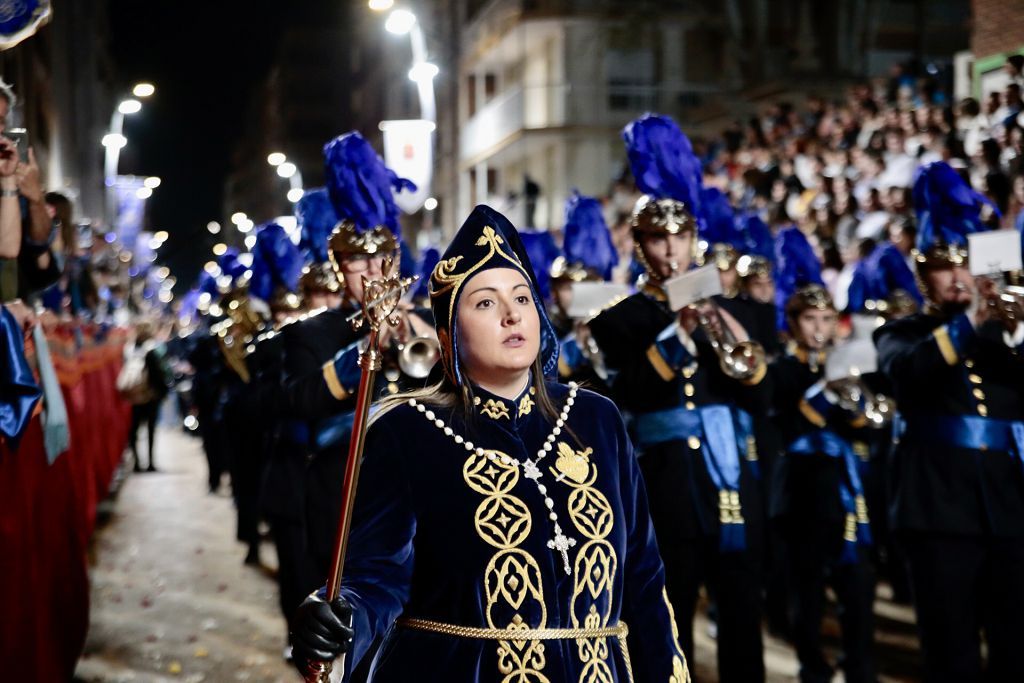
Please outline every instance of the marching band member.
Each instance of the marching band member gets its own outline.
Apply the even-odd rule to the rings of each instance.
[[[611,401],[587,391],[549,381],[557,366],[558,342],[539,296],[536,278],[517,231],[505,217],[484,205],[476,208],[450,244],[431,276],[430,295],[443,357],[434,386],[384,401],[368,433],[340,599],[329,605],[313,595],[301,606],[294,635],[297,659],[324,660],[348,651],[347,668],[360,661],[375,636],[385,637],[370,675],[375,683],[416,680],[490,681],[689,681],[686,663],[675,637],[663,570],[648,512],[643,483],[621,418]]]
[[[738,377],[725,374],[706,331],[697,326],[701,313],[689,307],[678,313],[670,310],[661,284],[673,275],[686,271],[695,259],[702,171],[688,140],[671,119],[650,114],[631,123],[624,132],[634,176],[644,196],[637,202],[632,221],[637,258],[646,268],[640,291],[599,314],[588,324],[610,370],[616,373],[611,392],[620,409],[630,414],[641,468],[650,494],[651,513],[665,563],[668,594],[676,608],[676,622],[688,661],[693,661],[693,623],[700,585],[707,584],[714,593],[718,608],[718,668],[721,681],[755,682],[764,679],[761,633],[761,607],[758,555],[762,525],[761,497],[748,456],[754,456],[751,427],[737,410],[743,405],[756,414],[762,397],[758,386],[767,371],[764,362]],[[746,332],[727,311],[721,311],[721,319],[739,341],[747,341]],[[721,325],[711,333],[722,335]]]
[[[822,650],[821,636],[826,583],[831,585],[838,599],[843,648],[842,666],[846,682],[871,682],[875,680],[872,650],[874,578],[866,546],[870,539],[864,493],[858,459],[851,445],[851,438],[864,438],[856,433],[865,429],[861,412],[839,407],[824,379],[825,358],[836,337],[838,315],[831,298],[821,281],[819,264],[809,243],[796,227],[783,230],[778,237],[780,280],[788,286],[779,288],[786,301],[785,313],[791,340],[787,353],[770,364],[768,384],[771,388],[774,423],[784,446],[783,456],[774,460],[769,512],[778,531],[793,610],[793,638],[800,664],[800,680],[810,683],[832,681],[833,671]]]
[[[918,169],[913,192],[919,227],[915,264],[928,304],[923,312],[892,321],[875,332],[880,370],[890,378],[906,427],[896,451],[891,474],[893,526],[907,554],[927,681],[976,681],[982,679],[980,628],[985,629],[988,652],[988,680],[1024,680],[1024,661],[1017,651],[1024,637],[1024,490],[1024,369],[1018,351],[1024,330],[1007,317],[1004,323],[990,318],[978,284],[967,269],[966,234],[985,229],[979,214],[984,197],[973,191],[946,163],[934,162]]]

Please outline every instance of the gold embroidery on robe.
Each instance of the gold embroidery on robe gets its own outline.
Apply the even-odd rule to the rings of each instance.
[[[488,399],[481,408],[481,413],[492,419],[496,420],[502,418],[509,419],[509,412],[508,407],[505,403],[492,399]]]
[[[532,517],[529,509],[522,500],[511,494],[520,477],[519,468],[512,462],[504,462],[508,455],[497,451],[488,451],[496,460],[472,452],[463,464],[464,480],[471,490],[484,496],[475,513],[474,524],[480,539],[499,550],[488,563],[484,575],[487,623],[490,628],[518,630],[540,629],[546,626],[547,613],[540,567],[531,554],[517,547],[528,537],[532,524]],[[543,673],[546,662],[545,643],[539,640],[502,640],[497,643],[497,662],[503,683],[552,683]],[[523,616],[539,614],[538,623],[528,623]]]
[[[518,404],[518,417],[522,417],[530,414],[534,405],[534,402],[530,395],[533,391],[532,387],[529,393],[525,394]]]
[[[573,489],[568,498],[569,515],[577,531],[588,539],[577,552],[574,563],[574,586],[570,606],[570,617],[573,628],[599,628],[608,626],[612,609],[614,582],[618,560],[613,546],[606,540],[614,525],[614,513],[606,496],[594,486],[598,475],[597,468],[590,460],[593,449],[576,450],[563,441],[557,444],[558,457],[554,467],[548,470],[557,478]],[[582,666],[578,683],[614,683],[614,676],[608,663],[609,647],[607,638],[583,638],[576,640],[577,652]]]

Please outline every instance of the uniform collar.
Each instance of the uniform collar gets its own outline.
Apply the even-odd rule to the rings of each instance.
[[[817,368],[823,366],[828,356],[828,350],[813,351],[791,340],[788,347],[787,352],[792,356],[805,365],[809,365],[813,368]]]
[[[535,399],[536,390],[533,384],[531,372],[531,378],[521,392],[513,399],[505,398],[492,393],[476,384],[473,385],[475,414],[483,419],[502,424],[514,425],[537,410]]]

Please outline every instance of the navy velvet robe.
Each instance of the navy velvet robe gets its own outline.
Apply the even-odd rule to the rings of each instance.
[[[478,446],[523,461],[534,458],[554,427],[535,402],[533,388],[512,401],[478,390],[472,418],[467,421],[459,408],[433,411],[454,432],[451,436],[406,403],[379,417],[368,432],[342,592],[354,607],[355,643],[347,667],[361,659],[375,638],[384,638],[370,677],[376,683],[426,681],[546,683],[683,682],[689,679],[664,587],[664,572],[649,514],[643,482],[619,413],[610,400],[580,389],[562,432],[540,466],[544,474],[537,483],[523,476],[523,469],[478,456],[452,439],[458,434]],[[402,626],[399,617],[424,619],[458,626],[484,628],[596,628],[628,623],[628,656],[616,637],[569,640],[496,641],[438,634]],[[561,555],[547,546],[555,531],[538,484],[545,484],[563,532],[577,542],[568,552],[572,575],[566,573]],[[546,387],[558,411],[569,396],[569,388],[549,382]]]

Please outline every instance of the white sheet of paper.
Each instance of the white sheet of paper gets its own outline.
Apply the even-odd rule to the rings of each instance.
[[[664,287],[667,294],[670,308],[675,311],[679,311],[686,306],[700,300],[723,293],[720,277],[716,266],[712,263],[685,273],[665,282]]]
[[[1022,269],[1021,236],[1017,230],[996,230],[987,232],[968,234],[968,245],[970,272],[973,276],[988,275]]]
[[[595,315],[618,297],[628,295],[630,290],[628,285],[619,283],[597,282],[580,282],[572,284],[572,301],[567,312],[569,317],[575,319],[589,318]]]
[[[830,351],[826,360],[824,373],[826,381],[832,381],[849,377],[863,375],[877,371],[877,351],[871,339],[858,339],[841,345]]]

